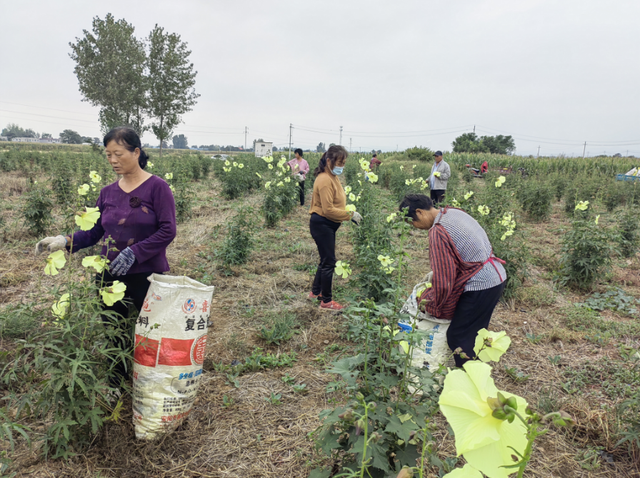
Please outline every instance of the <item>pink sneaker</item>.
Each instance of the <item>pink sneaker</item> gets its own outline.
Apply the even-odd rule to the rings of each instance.
[[[314,295],[311,291],[307,297],[308,300],[311,300],[318,299],[318,300],[322,298],[322,294]]]
[[[340,311],[346,307],[334,301],[332,301],[327,303],[323,302],[320,305],[320,310],[329,311]]]

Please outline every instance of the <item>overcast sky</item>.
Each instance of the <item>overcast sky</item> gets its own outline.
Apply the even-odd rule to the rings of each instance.
[[[343,126],[342,144],[357,151],[403,149],[416,145],[450,151],[453,138],[474,128],[479,135],[511,134],[516,140],[517,154],[556,154],[581,155],[585,141],[588,155],[622,153],[640,155],[640,0],[402,0],[392,1],[364,0],[180,0],[126,1],[60,0],[0,0],[0,40],[4,50],[0,80],[0,128],[11,122],[56,136],[67,127],[89,137],[100,136],[97,109],[82,101],[68,44],[91,28],[92,17],[111,14],[134,25],[139,39],[147,36],[156,23],[187,41],[197,73],[196,90],[202,97],[174,133],[185,133],[190,145],[213,144],[245,145],[244,127],[248,127],[248,147],[257,137],[281,147],[288,144],[289,124],[293,124],[293,146],[314,149],[319,142],[338,143]],[[155,144],[155,138],[148,132],[142,141]]]

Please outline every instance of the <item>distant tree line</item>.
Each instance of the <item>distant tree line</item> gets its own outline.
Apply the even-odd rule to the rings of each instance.
[[[453,152],[482,153],[502,154],[505,155],[514,153],[516,148],[512,136],[502,136],[504,135],[478,137],[474,132],[463,134],[455,139],[452,144],[453,148]]]

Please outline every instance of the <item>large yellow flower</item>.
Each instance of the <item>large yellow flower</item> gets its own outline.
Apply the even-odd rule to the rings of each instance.
[[[90,178],[93,183],[99,183],[101,180],[102,179],[100,175],[95,171],[90,171]]]
[[[479,213],[484,216],[488,215],[490,213],[490,209],[485,205],[481,205],[477,207]]]
[[[580,210],[584,211],[587,210],[589,203],[589,201],[581,201],[577,203],[575,207],[575,210]]]
[[[375,183],[377,182],[379,178],[377,177],[379,176],[374,173],[369,173],[368,176],[369,180],[371,183]]]
[[[355,212],[356,210],[356,206],[354,204],[350,204],[345,207],[345,209],[346,211],[351,212]]]
[[[65,315],[69,306],[69,295],[70,294],[66,293],[61,296],[59,300],[52,305],[52,311],[53,315],[59,318],[64,318]]]
[[[501,187],[503,183],[507,180],[506,179],[504,176],[500,176],[496,182],[495,183],[495,187]]]
[[[493,362],[498,362],[500,358],[507,350],[511,344],[511,340],[509,336],[507,336],[505,331],[497,332],[491,332],[484,328],[479,331],[475,341],[474,352],[481,361],[486,362],[495,361]]]
[[[165,174],[165,178],[166,180],[170,180],[173,179],[173,173],[171,172],[172,173],[167,173]]]
[[[57,275],[59,269],[63,268],[66,262],[64,251],[59,250],[52,253],[47,257],[46,261],[47,263],[43,272],[47,275]]]
[[[454,430],[457,454],[462,455],[471,466],[491,478],[507,478],[512,471],[503,467],[515,464],[513,447],[518,453],[523,454],[527,443],[525,425],[517,418],[511,422],[492,417],[493,411],[488,402],[489,397],[495,399],[498,395],[498,391],[491,376],[491,367],[487,364],[477,361],[470,361],[463,364],[464,370],[453,370],[446,376],[442,393],[439,400],[440,409]],[[499,392],[506,398],[514,397],[517,404],[517,410],[521,413],[525,411],[527,403],[523,398],[504,392]]]
[[[84,212],[79,214],[75,216],[75,223],[79,226],[81,230],[86,231],[92,229],[95,224],[100,217],[99,208],[95,207],[95,208],[86,207]]]
[[[113,282],[112,286],[101,289],[100,293],[102,297],[104,302],[107,306],[111,306],[124,297],[124,293],[127,288],[125,284],[117,280]]]
[[[91,267],[95,269],[97,273],[101,273],[106,268],[107,264],[107,260],[103,257],[98,255],[90,256],[85,257],[82,261],[82,266],[86,268]]]

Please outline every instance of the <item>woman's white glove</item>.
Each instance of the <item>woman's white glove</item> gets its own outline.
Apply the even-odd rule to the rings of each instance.
[[[359,224],[362,219],[362,215],[356,211],[354,211],[352,216],[351,221],[355,223],[356,225],[360,225]]]
[[[42,253],[45,248],[51,253],[56,251],[65,249],[67,242],[66,236],[61,235],[53,237],[47,237],[36,244],[35,253],[36,255]]]

